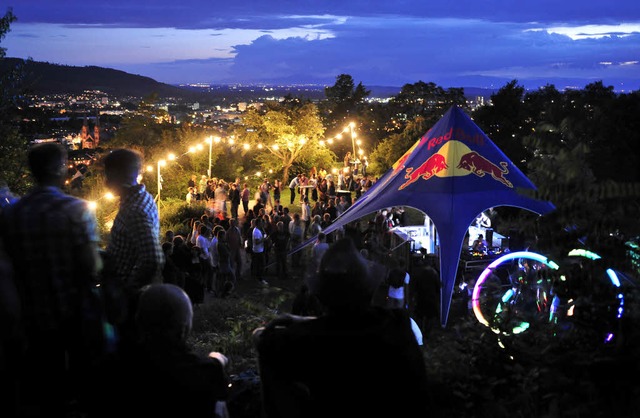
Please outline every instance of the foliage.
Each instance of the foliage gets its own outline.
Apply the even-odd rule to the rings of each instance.
[[[284,312],[284,304],[291,300],[294,295],[290,292],[280,288],[252,289],[244,285],[245,290],[241,297],[235,296],[225,299],[216,299],[215,303],[208,303],[196,306],[194,313],[194,326],[190,341],[195,350],[200,353],[205,354],[211,351],[220,351],[229,357],[231,361],[229,373],[234,374],[240,373],[249,368],[257,369],[256,357],[253,349],[252,334],[255,329],[264,325],[278,315]]]
[[[391,99],[385,112],[388,117],[384,129],[388,136],[378,142],[370,157],[369,173],[381,175],[385,172],[418,140],[432,127],[453,104],[464,108],[466,104],[462,89],[452,88],[446,90],[432,83],[425,83],[420,81],[416,83],[404,85],[400,93]]]
[[[28,147],[27,142],[19,131],[19,119],[16,101],[22,92],[24,69],[23,71],[24,61],[19,61],[3,71],[0,77],[0,182],[5,183],[11,191],[19,195],[24,193],[30,186],[31,182],[26,165],[26,158]],[[10,25],[17,19],[10,8],[0,20],[0,42],[10,30]],[[5,60],[6,49],[0,46],[0,62]]]
[[[431,82],[427,83],[421,81],[411,84],[405,84],[402,88],[399,94],[395,96],[390,100],[389,105],[393,117],[387,121],[387,131],[399,133],[407,129],[407,125],[417,118],[422,118],[426,126],[430,127],[438,121],[442,116],[453,104],[463,108],[466,107],[466,102],[463,89],[459,88],[453,88],[445,89]]]
[[[638,93],[614,94],[612,88],[603,86],[601,82],[590,84],[583,90],[560,93],[551,85],[525,94],[524,89],[513,80],[492,97],[493,105],[478,109],[473,116],[479,125],[528,176],[538,188],[537,197],[551,201],[556,207],[555,211],[541,218],[517,216],[513,219],[539,249],[557,257],[578,246],[584,246],[597,252],[609,254],[615,258],[611,262],[620,265],[624,263],[624,252],[621,247],[626,237],[640,234],[640,212],[637,162],[639,157],[640,132],[634,118],[630,118],[629,109],[638,109],[640,102]],[[499,209],[502,215],[510,212]]]
[[[316,106],[311,103],[301,103],[297,104],[287,103],[283,105],[271,103],[265,111],[259,111],[255,109],[249,109],[243,117],[243,126],[234,131],[234,136],[239,142],[251,144],[251,148],[261,148],[269,152],[260,152],[255,158],[260,165],[263,173],[271,168],[275,169],[275,175],[281,175],[283,184],[288,184],[290,170],[296,164],[308,164],[307,170],[313,166],[326,161],[329,155],[329,151],[323,150],[318,143],[324,131]]]
[[[625,286],[625,315],[619,329],[621,333],[616,345],[605,345],[591,336],[592,320],[576,321],[564,332],[558,334],[551,324],[532,327],[525,333],[514,335],[496,334],[476,321],[466,310],[466,301],[458,297],[454,298],[450,320],[446,328],[434,328],[425,337],[424,356],[426,370],[430,380],[428,401],[432,416],[445,418],[454,416],[498,418],[574,417],[634,416],[640,399],[640,389],[633,383],[638,372],[640,333],[637,326],[640,315],[637,285]],[[294,293],[279,287],[263,288],[242,283],[242,290],[229,299],[216,299],[211,303],[195,306],[194,327],[191,341],[197,351],[204,353],[217,349],[230,357],[230,373],[235,376],[257,368],[257,357],[252,342],[252,332],[279,314],[288,312]],[[260,403],[260,393],[255,391],[247,402]]]
[[[204,202],[199,202],[188,204],[184,200],[172,199],[162,200],[160,222],[161,220],[161,232],[162,236],[168,230],[172,230],[177,235],[181,235],[185,237],[191,232],[190,220],[195,219],[199,219],[205,212],[206,208]]]
[[[381,175],[389,169],[414,143],[420,139],[429,128],[426,123],[426,120],[422,117],[417,117],[413,120],[408,122],[404,130],[400,133],[393,134],[380,142],[371,155],[370,160],[369,172],[372,174]]]
[[[341,74],[336,77],[336,81],[334,85],[325,88],[326,101],[324,103],[325,121],[329,130],[348,124],[354,116],[356,116],[365,99],[370,95],[370,91],[365,88],[361,81],[356,85],[351,75],[345,74]]]

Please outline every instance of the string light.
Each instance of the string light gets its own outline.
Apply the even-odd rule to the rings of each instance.
[[[342,131],[330,138],[324,140],[320,140],[319,143],[321,146],[332,145],[337,141],[342,140],[348,132],[352,141],[352,151],[351,151],[353,160],[350,162],[355,165],[364,164],[365,166],[368,165],[368,161],[364,151],[361,147],[363,143],[361,139],[358,138],[358,134],[354,129],[356,125],[354,122],[350,122]]]

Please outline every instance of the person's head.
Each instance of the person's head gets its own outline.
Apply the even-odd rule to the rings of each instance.
[[[173,246],[172,242],[164,242],[162,245],[162,249],[165,256],[169,256],[172,254],[173,250]]]
[[[142,158],[139,152],[129,149],[120,148],[112,151],[104,158],[104,164],[107,187],[112,190],[117,194],[121,194],[126,189],[138,183],[137,179],[142,166]]]
[[[201,224],[199,228],[199,234],[206,237],[208,234],[209,229],[207,225],[203,224]]]
[[[329,247],[321,259],[318,274],[307,278],[310,291],[323,305],[328,313],[337,313],[363,310],[370,306],[375,289],[377,285],[370,277],[366,263],[361,256],[353,242],[350,238],[346,237],[338,240]]]
[[[193,315],[192,304],[187,294],[178,286],[171,284],[152,284],[143,288],[140,295],[135,316],[135,320],[141,342],[148,343],[153,347],[172,346],[180,346],[186,344],[187,338],[191,330]]]
[[[276,225],[278,231],[284,231],[284,222],[280,221],[278,221]]]
[[[402,287],[404,283],[405,275],[405,271],[399,267],[396,266],[389,271],[387,279],[388,283],[391,287],[398,288]]]
[[[57,143],[44,143],[33,146],[29,151],[28,156],[29,168],[36,182],[41,185],[62,186],[63,181],[67,171],[67,151],[63,146]]]
[[[172,242],[175,235],[173,230],[167,230],[165,233],[165,241],[168,242]]]
[[[325,242],[326,240],[326,234],[323,232],[319,232],[317,237],[317,241],[321,243]]]
[[[174,248],[183,246],[185,244],[184,239],[181,235],[174,236],[172,243],[173,241]]]

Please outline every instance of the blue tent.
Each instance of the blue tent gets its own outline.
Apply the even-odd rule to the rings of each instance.
[[[424,135],[357,201],[324,231],[328,233],[379,210],[394,206],[409,206],[421,210],[433,221],[439,237],[441,288],[441,325],[446,325],[464,238],[470,225],[480,213],[492,207],[511,206],[529,210],[542,215],[556,208],[549,202],[537,200],[519,193],[519,189],[537,190],[533,184],[482,131],[463,110],[453,105],[445,114],[428,132]],[[313,242],[312,238],[291,251],[296,251]]]

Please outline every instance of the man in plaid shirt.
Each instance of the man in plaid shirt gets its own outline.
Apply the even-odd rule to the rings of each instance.
[[[142,165],[142,159],[139,153],[128,149],[116,149],[104,158],[104,164],[107,187],[120,197],[119,209],[112,227],[105,256],[105,275],[106,285],[121,289],[123,293],[120,308],[115,319],[112,311],[112,319],[120,328],[122,342],[126,344],[133,331],[133,315],[139,292],[145,285],[162,282],[162,270],[165,260],[160,241],[160,231],[158,210],[153,198],[146,190],[144,184],[138,184],[138,178]]]
[[[95,215],[83,200],[67,195],[60,190],[67,173],[67,151],[58,143],[46,143],[32,147],[28,156],[29,167],[36,184],[27,194],[4,209],[0,236],[11,262],[16,301],[21,308],[21,321],[24,351],[7,358],[16,374],[8,373],[2,379],[17,378],[17,416],[27,411],[34,415],[63,416],[71,402],[80,399],[82,386],[87,385],[91,365],[101,355],[100,322],[95,322],[97,333],[90,333],[87,318],[100,317],[99,306],[90,304],[102,263],[98,251],[98,236]],[[5,293],[2,298],[13,297]]]

